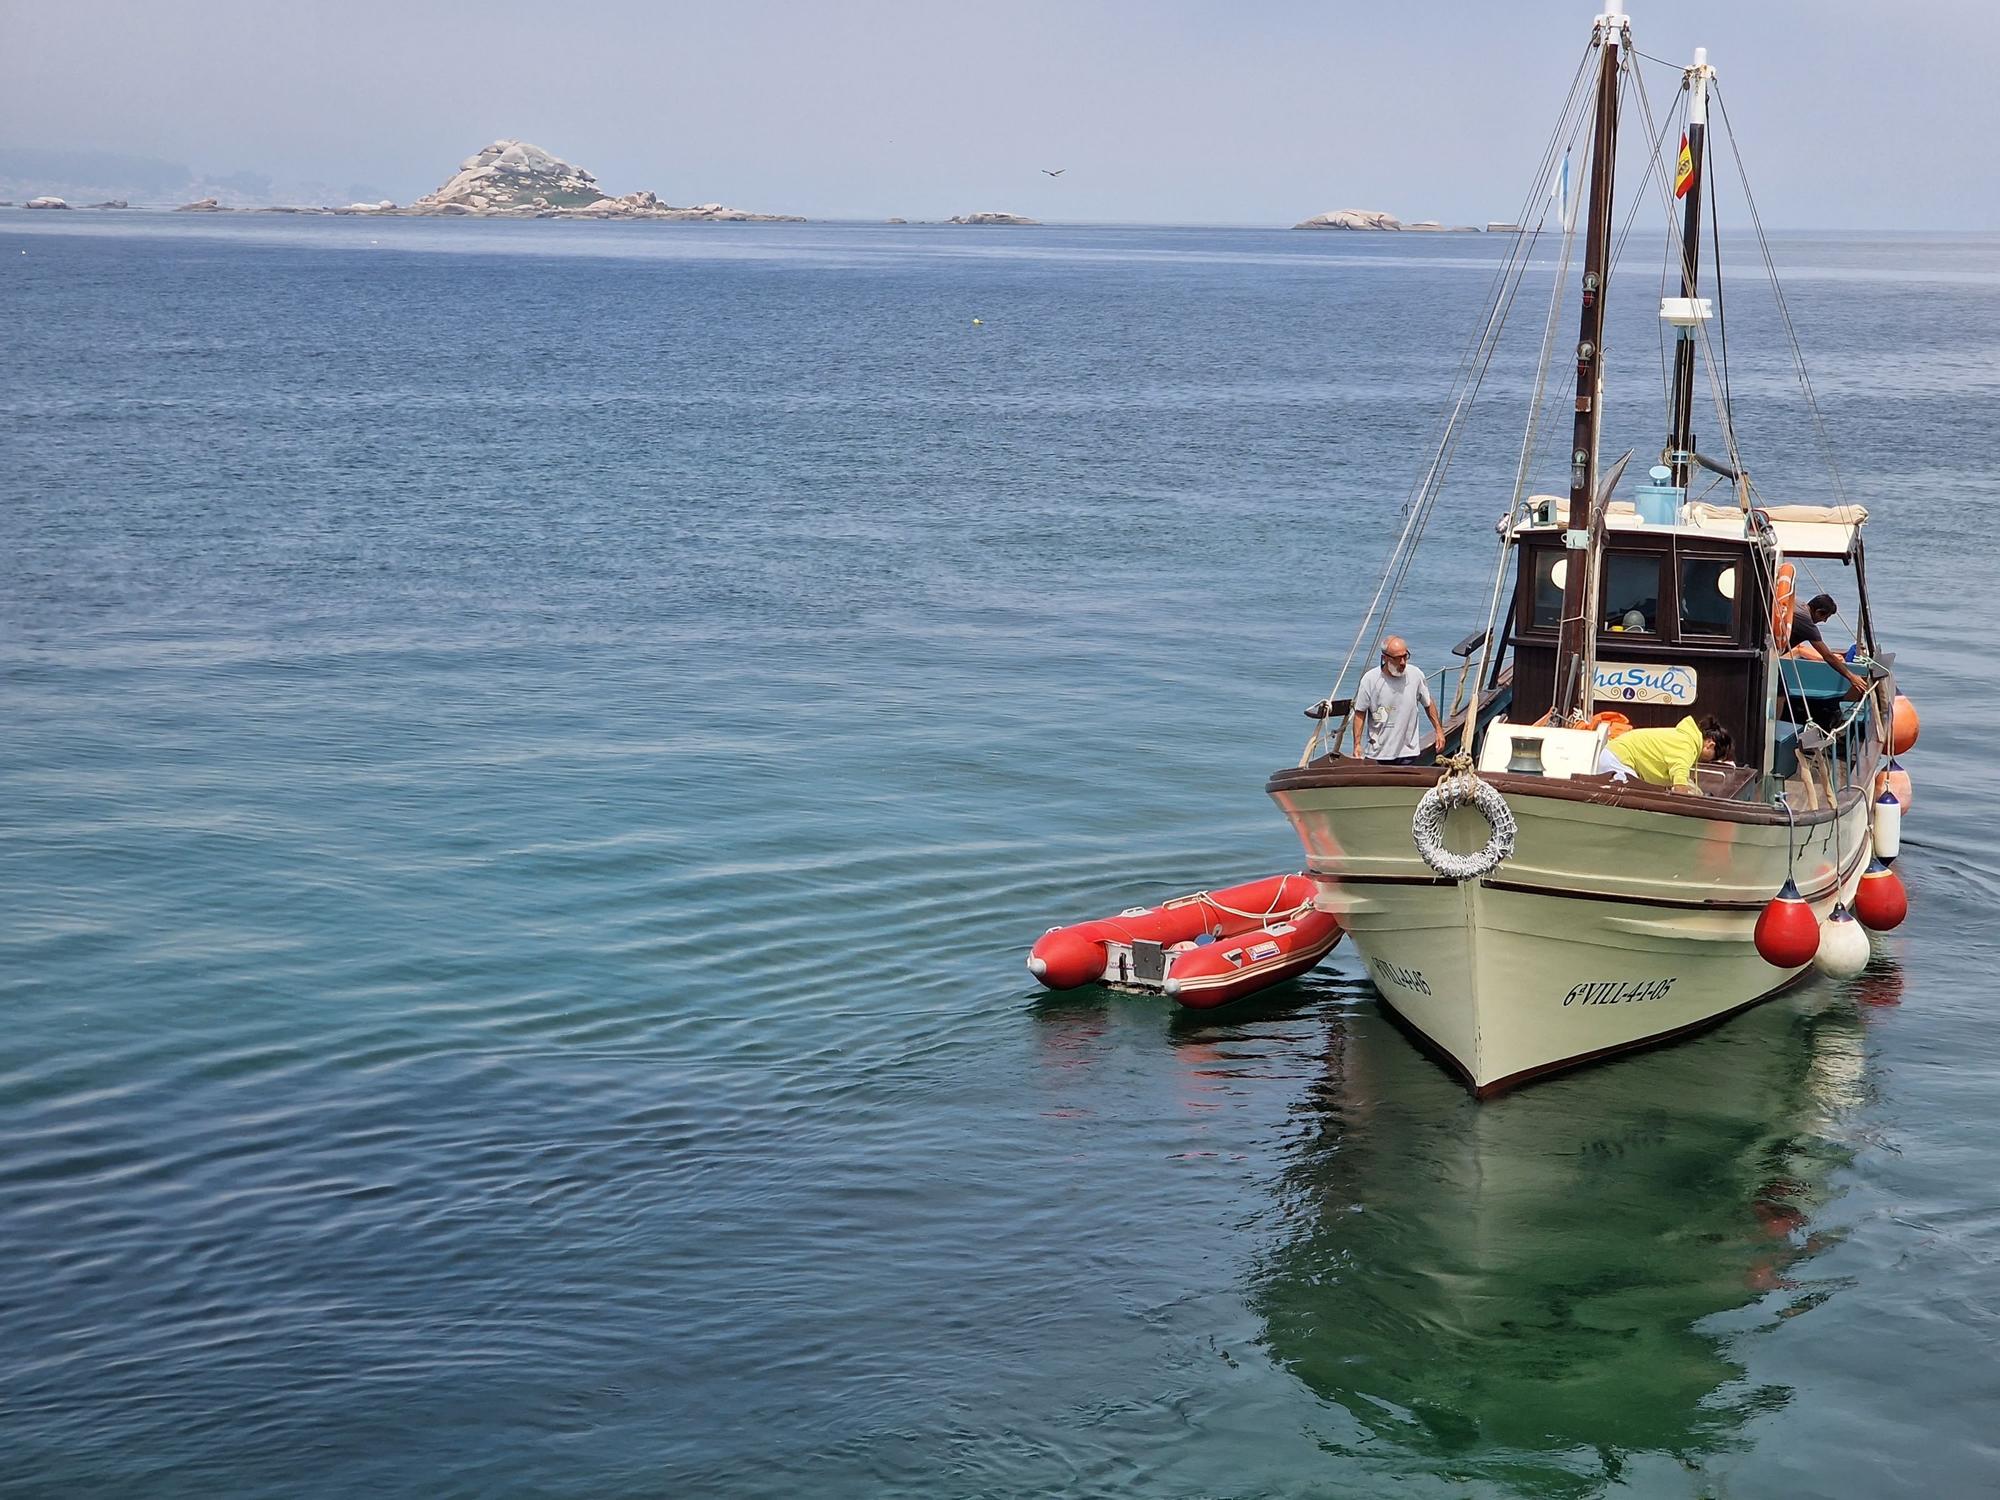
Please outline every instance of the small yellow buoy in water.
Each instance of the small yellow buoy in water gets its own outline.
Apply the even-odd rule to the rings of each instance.
[[[974,318],[971,323],[975,326],[983,326],[983,320],[979,318]]]

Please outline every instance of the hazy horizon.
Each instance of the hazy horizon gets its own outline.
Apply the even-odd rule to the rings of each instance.
[[[612,0],[569,14],[507,0],[292,11],[224,0],[142,9],[90,0],[51,9],[0,0],[0,31],[14,74],[0,105],[0,163],[109,156],[189,173],[258,201],[414,200],[493,138],[523,138],[593,172],[608,193],[650,189],[676,204],[703,202],[824,219],[935,218],[990,209],[1067,222],[1277,225],[1346,206],[1473,225],[1514,217],[1590,32],[1592,5],[1571,0],[1393,9],[1279,0],[1248,14],[1203,4],[1017,4],[975,13],[875,0],[832,11],[782,0],[686,11]],[[1632,6],[1637,50],[1675,63],[1708,46],[1767,226],[1959,230],[2000,229],[2000,167],[1960,143],[1989,139],[2000,104],[1985,76],[2000,48],[2000,17],[1962,2],[1932,7],[1922,26],[1858,0],[1742,7],[1699,0],[1678,7]],[[1674,103],[1672,69],[1647,65],[1656,120]],[[1719,205],[1726,227],[1742,219],[1728,163]],[[1628,147],[1644,135],[1634,103],[1624,125]]]

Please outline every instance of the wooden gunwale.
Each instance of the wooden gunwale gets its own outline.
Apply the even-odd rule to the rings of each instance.
[[[1499,772],[1481,772],[1479,777],[1505,796],[1541,798],[1739,824],[1810,827],[1846,814],[1872,783],[1875,757],[1871,757],[1864,774],[1842,787],[1834,805],[1794,811],[1789,818],[1778,806],[1703,796],[1692,797],[1633,782],[1619,784],[1607,778],[1556,779]],[[1438,783],[1445,771],[1436,765],[1396,766],[1374,762],[1343,759],[1281,769],[1267,778],[1266,793],[1357,787],[1389,787],[1422,790]]]

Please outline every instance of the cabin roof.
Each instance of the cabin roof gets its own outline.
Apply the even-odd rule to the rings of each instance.
[[[1785,555],[1847,558],[1853,553],[1859,533],[1869,516],[1864,506],[1779,505],[1760,507],[1772,523],[1778,546]],[[1631,501],[1611,500],[1605,523],[1609,532],[1642,532],[1654,535],[1672,535],[1691,540],[1747,540],[1742,510],[1692,501],[1681,508],[1681,523],[1670,526],[1644,523]],[[1525,523],[1515,527],[1516,536],[1536,532],[1561,533],[1561,525]],[[1567,505],[1567,498],[1536,496],[1533,500],[1556,499],[1556,515]]]

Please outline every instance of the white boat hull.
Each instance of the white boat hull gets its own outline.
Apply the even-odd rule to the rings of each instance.
[[[1411,843],[1410,820],[1429,777],[1403,784],[1278,788],[1272,790],[1304,841],[1320,904],[1345,926],[1384,1001],[1483,1095],[1552,1071],[1706,1026],[1787,986],[1804,971],[1773,969],[1756,951],[1753,934],[1758,913],[1787,877],[1786,825],[1731,821],[1621,805],[1614,793],[1597,800],[1535,795],[1525,778],[1489,777],[1506,794],[1520,826],[1515,855],[1485,879],[1453,884],[1433,875]],[[1821,915],[1857,886],[1868,855],[1867,805],[1858,799],[1848,811],[1799,829],[1796,880]],[[1446,828],[1454,847],[1477,848],[1487,830],[1475,813],[1462,808]]]

